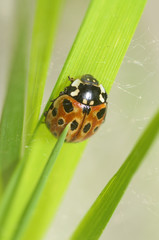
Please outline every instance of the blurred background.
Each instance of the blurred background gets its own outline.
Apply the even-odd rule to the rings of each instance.
[[[106,121],[100,130],[89,141],[88,145],[78,166],[74,176],[53,223],[45,237],[45,240],[63,240],[68,238],[93,202],[109,180],[118,169],[131,151],[136,141],[151,118],[159,106],[159,31],[158,26],[159,16],[158,14],[159,4],[158,0],[150,0],[147,4],[141,19],[122,64],[108,98],[109,106]],[[151,239],[155,240],[159,240],[159,231],[158,227],[159,219],[159,137],[155,142],[135,175],[102,235],[101,240],[107,239],[112,240],[120,239],[125,240],[147,240]],[[48,74],[47,82],[42,107],[42,111],[47,101],[49,96],[63,65],[83,18],[89,2],[88,0],[66,0],[61,16],[57,33],[56,42]],[[14,1],[10,0],[0,1],[0,106],[0,114],[2,110],[2,106],[5,94],[7,73],[12,45],[12,36],[14,32],[13,22],[14,14]]]

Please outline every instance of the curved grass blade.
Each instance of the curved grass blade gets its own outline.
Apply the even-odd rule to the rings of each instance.
[[[28,86],[27,99],[26,114],[25,125],[26,143],[29,140],[38,122],[42,99],[48,70],[48,68],[52,52],[52,47],[55,33],[57,25],[57,21],[59,16],[59,14],[63,0],[38,0],[37,3],[33,32],[31,51]]]
[[[22,162],[17,168],[13,174],[13,175],[9,184],[8,185],[7,189],[4,194],[2,200],[1,198],[0,207],[0,229],[2,229],[4,223],[7,216],[8,210],[9,212],[10,202],[11,202],[16,191],[16,187],[20,178],[24,165],[24,162]],[[2,231],[0,231],[0,236],[1,238]]]
[[[93,74],[105,87],[108,93],[114,81],[116,75],[134,32],[143,10],[146,0],[131,0],[127,1],[123,0],[93,0],[90,5],[75,41],[63,68],[51,97],[52,98],[57,97],[60,91],[68,84],[67,76],[78,77],[85,73]],[[86,142],[75,144],[69,144],[65,143],[61,151],[53,169],[36,210],[23,237],[26,240],[31,238],[37,240],[43,235],[58,207],[84,149],[86,145]],[[56,141],[43,123],[41,124],[42,117],[35,131],[32,141],[26,149],[24,159],[27,163],[17,189],[16,195],[13,201],[5,224],[3,230],[8,237],[15,229],[24,210],[43,170],[46,161],[51,152],[52,148]],[[46,107],[48,108],[50,101]],[[14,222],[12,217],[10,216],[14,216]]]
[[[99,238],[110,219],[113,213],[125,191],[131,179],[137,170],[143,159],[147,153],[155,139],[155,138],[159,132],[159,110],[153,118],[146,129],[129,155],[123,164],[117,172],[108,183],[94,203],[83,219],[80,224],[75,231],[75,232],[71,238],[73,240],[89,240],[87,239],[95,240]]]
[[[20,157],[21,152],[22,140],[23,121],[24,113],[24,108],[25,90],[27,71],[27,64],[28,42],[29,20],[29,12],[27,0],[22,2],[18,0],[16,3],[18,11],[17,14],[16,25],[15,46],[14,46],[9,77],[8,87],[2,114],[0,129],[0,169],[4,183],[5,184],[12,172]]]
[[[49,158],[46,164],[38,182],[34,191],[22,215],[16,230],[14,234],[14,237],[10,237],[10,239],[19,239],[19,237],[23,232],[24,229],[27,224],[29,219],[32,214],[41,194],[50,173],[58,155],[61,149],[65,139],[69,126],[68,124],[67,126],[62,133],[51,153]],[[3,224],[5,224],[5,222],[10,205],[14,197],[14,195],[16,191],[16,187],[18,184],[19,179],[23,171],[23,169],[25,164],[26,163],[22,162],[21,163],[17,170],[12,178],[11,184],[10,184],[8,189],[7,190],[1,203],[0,210],[0,228],[3,229]],[[0,232],[0,237],[3,238],[3,231]]]
[[[50,98],[54,98],[58,96],[59,92],[67,85],[67,76],[78,77],[85,73],[89,73],[93,75],[102,83],[108,93],[109,93],[119,68],[140,18],[146,2],[146,0],[131,0],[127,1],[123,0],[92,0],[74,43],[53,91]],[[65,192],[87,143],[84,142],[77,145],[73,144],[70,145],[66,144],[61,152],[56,165],[48,183],[45,189],[36,211],[25,235],[25,240],[31,237],[35,239],[39,239],[45,231],[56,212],[58,207]],[[50,132],[47,133],[42,125],[40,123],[36,130],[36,134],[41,135],[45,131],[48,139],[50,140]],[[42,146],[47,156],[50,150],[48,145]],[[35,228],[38,222],[40,228],[35,231]],[[49,105],[49,101],[45,109],[47,110]],[[36,154],[33,149],[32,155]],[[32,156],[29,160],[33,161]],[[47,205],[46,202],[46,197],[47,195]],[[41,218],[41,213],[44,217]]]
[[[16,240],[20,239],[31,217],[34,211],[38,201],[47,182],[49,176],[51,172],[55,162],[62,147],[68,131],[69,125],[67,125],[67,126],[64,130],[60,136],[60,137],[54,147],[46,164],[38,182],[25,209],[19,221],[19,223],[17,226],[17,228],[12,238],[10,239]]]

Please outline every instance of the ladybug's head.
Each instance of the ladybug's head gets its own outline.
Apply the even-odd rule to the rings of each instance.
[[[99,84],[97,80],[91,75],[89,74],[85,74],[87,75],[84,75],[81,77],[81,81],[85,84],[98,86]]]

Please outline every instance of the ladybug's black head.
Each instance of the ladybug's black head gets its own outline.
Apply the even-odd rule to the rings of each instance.
[[[81,81],[85,84],[98,86],[99,84],[97,80],[91,75],[89,74],[85,74],[87,75],[84,75],[81,77]]]

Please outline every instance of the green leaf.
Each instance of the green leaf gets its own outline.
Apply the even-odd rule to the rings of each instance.
[[[142,161],[152,144],[159,131],[159,110],[153,118],[148,126],[127,158],[123,164],[117,172],[108,183],[87,213],[75,231],[71,239],[74,240],[89,240],[87,239],[95,240],[99,238],[112,215],[119,202],[125,191],[131,179],[137,170]]]
[[[55,145],[54,149],[53,149],[47,162],[42,173],[38,182],[35,188],[27,205],[23,212],[16,230],[11,239],[16,240],[20,239],[31,217],[34,211],[38,201],[47,182],[52,169],[56,160],[61,149],[67,134],[68,130],[70,126],[68,125],[64,130],[60,136],[60,137]]]
[[[144,0],[131,0],[127,1],[123,0],[92,0],[74,43],[62,70],[57,83],[53,92],[51,98],[57,97],[59,93],[68,83],[67,76],[75,77],[79,77],[85,73],[89,73],[95,76],[105,87],[108,93],[110,90],[125,53],[127,49],[141,15],[146,1]],[[36,210],[23,239],[31,239],[38,240],[43,235],[58,207],[84,149],[86,145],[86,141],[82,143],[74,144],[65,143],[61,151],[53,169]],[[32,139],[25,152],[24,159],[27,163],[17,189],[15,197],[12,202],[3,230],[8,239],[15,229],[31,195],[38,181],[47,160],[56,141],[44,124],[40,123],[44,118],[42,117],[36,129]],[[45,108],[48,108],[50,101]]]
[[[4,183],[7,181],[19,159],[21,153],[23,124],[24,108],[25,90],[27,71],[27,63],[28,41],[28,37],[29,23],[28,12],[29,10],[26,1],[20,2],[22,1],[17,1],[16,4],[18,10],[17,14],[16,25],[15,43],[14,47],[9,75],[8,87],[4,105],[2,115],[0,129],[0,169],[3,179]]]
[[[21,175],[22,171],[24,167],[24,162],[21,162],[20,165],[13,174],[13,175],[9,184],[4,194],[2,200],[1,198],[0,207],[0,229],[3,229],[3,225],[7,216],[11,202],[14,196],[14,194],[16,191],[16,185],[17,185]],[[2,237],[3,231],[0,231],[0,237]]]
[[[28,223],[29,220],[39,199],[42,192],[47,181],[53,166],[56,160],[61,149],[68,131],[69,125],[64,129],[64,130],[61,135],[54,147],[46,164],[37,184],[30,198],[26,207],[23,212],[16,230],[10,238],[11,239],[19,239]],[[24,168],[25,164],[24,162],[21,162],[20,165],[16,171],[9,186],[6,191],[0,206],[0,226],[3,230],[3,226],[7,217],[8,211],[15,194],[17,185]],[[0,237],[2,238],[4,237],[3,232],[2,230],[0,233]]]
[[[47,77],[48,69],[52,52],[52,48],[55,32],[57,26],[57,22],[59,15],[61,5],[64,0],[38,0],[37,3],[34,24],[32,41],[31,50],[30,64],[29,73],[29,80],[28,85],[27,100],[25,125],[26,143],[29,140],[36,126],[39,119],[39,115],[41,107],[46,78]]]

